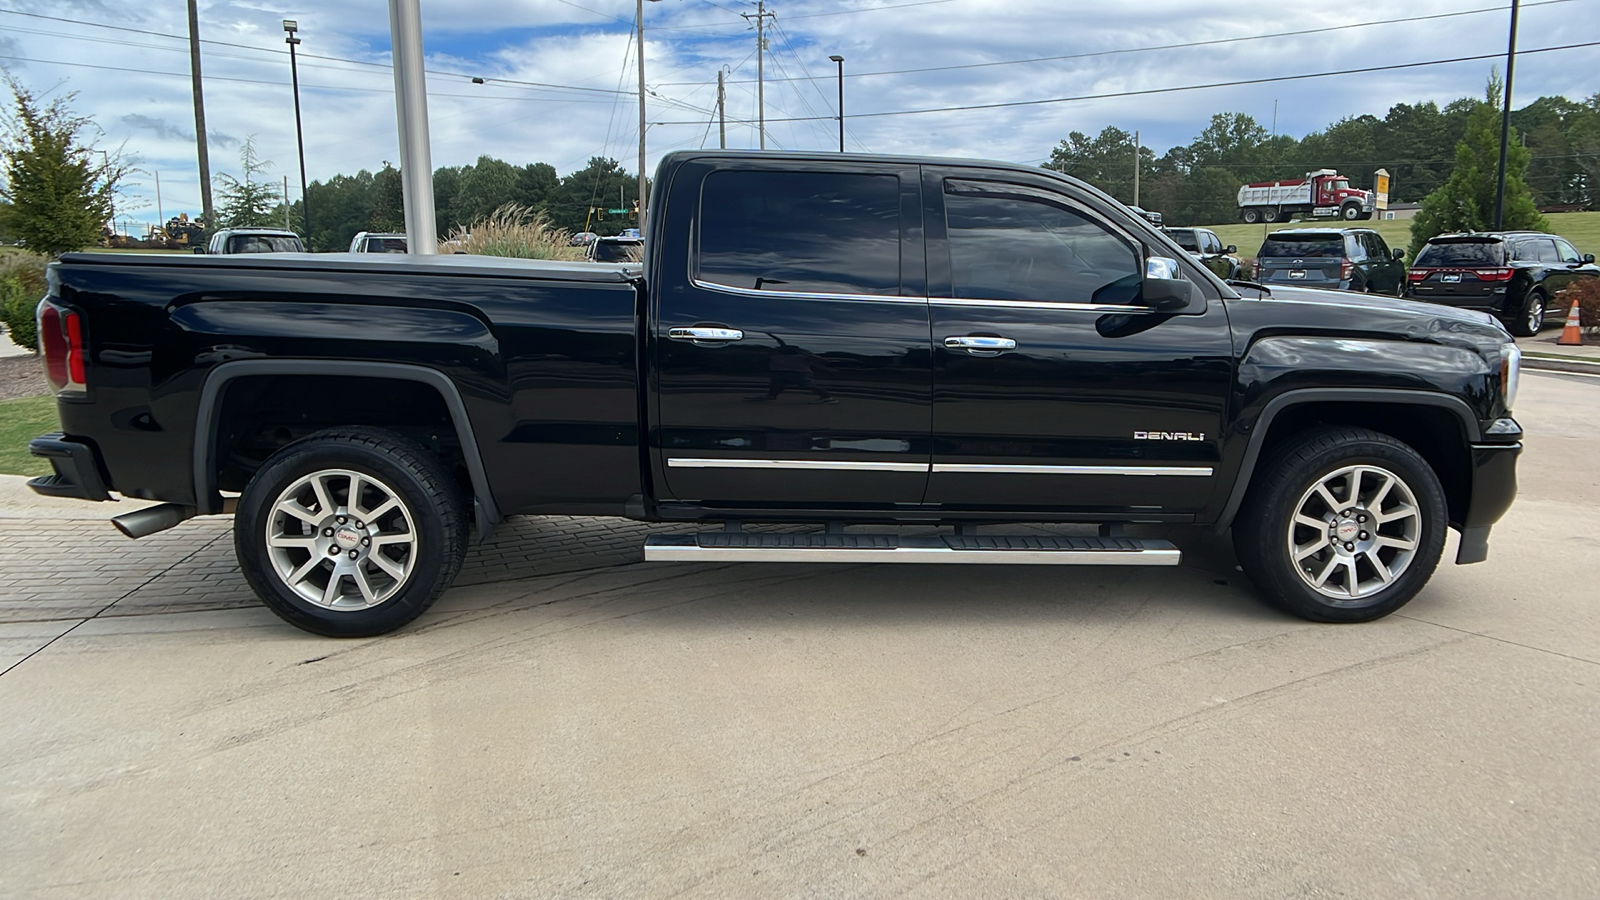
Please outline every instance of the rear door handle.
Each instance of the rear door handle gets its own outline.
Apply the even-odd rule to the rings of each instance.
[[[963,350],[974,356],[996,356],[1003,352],[1014,350],[1019,346],[1014,339],[992,336],[968,335],[970,336],[949,336],[944,339],[945,348]]]
[[[717,327],[696,326],[694,327],[673,327],[668,330],[669,339],[693,342],[699,344],[722,344],[742,340],[744,334],[741,330],[723,327]]]

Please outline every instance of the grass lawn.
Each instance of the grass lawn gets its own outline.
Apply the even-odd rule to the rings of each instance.
[[[0,474],[34,476],[48,474],[53,470],[47,461],[28,455],[27,443],[42,434],[59,429],[55,400],[50,394],[33,397],[0,401]]]
[[[1224,245],[1233,244],[1237,246],[1241,257],[1254,258],[1267,233],[1283,228],[1340,227],[1345,223],[1330,220],[1268,225],[1247,225],[1240,223],[1204,226],[1216,232]],[[1600,212],[1552,213],[1546,216],[1552,232],[1570,240],[1581,253],[1592,253],[1600,258]],[[1409,248],[1411,220],[1374,220],[1348,222],[1349,226],[1370,227],[1377,231],[1391,247]]]

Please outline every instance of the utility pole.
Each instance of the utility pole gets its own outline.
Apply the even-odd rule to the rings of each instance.
[[[158,225],[164,228],[166,222],[163,209],[160,183],[159,170],[154,170],[155,188],[158,211]]]
[[[1503,214],[1510,124],[1509,119],[1511,108],[1519,4],[1519,0],[1512,0],[1510,21],[1502,119],[1502,128],[1499,158],[1494,225],[1495,230],[1503,229]]]
[[[717,84],[717,109],[719,125],[719,149],[726,149],[725,89],[724,76],[723,70],[719,68]]]
[[[766,11],[764,7],[764,0],[758,0],[758,12],[754,14],[742,13],[743,18],[755,20],[758,37],[758,117],[759,147],[764,150],[766,138],[764,123],[764,53],[766,46],[764,35],[764,19],[770,17],[775,18],[775,14]]]
[[[837,117],[839,134],[839,152],[845,152],[844,105],[844,93],[843,70],[844,56],[836,54],[829,56],[830,60],[835,62],[838,68],[837,84],[838,88],[838,113]]]
[[[197,147],[204,230],[208,237],[215,227],[204,108],[198,29],[197,0],[187,0],[192,89],[197,140]]]
[[[285,230],[292,230],[290,223],[290,207],[288,179],[286,175],[283,178],[283,196],[284,218],[284,226]]]
[[[1139,206],[1140,182],[1141,170],[1142,166],[1140,132],[1136,129],[1135,136],[1135,166],[1133,188],[1133,206]]]

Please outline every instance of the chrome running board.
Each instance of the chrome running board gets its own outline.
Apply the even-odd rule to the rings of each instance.
[[[646,539],[644,560],[666,562],[771,562],[1113,565],[1128,566],[1175,566],[1181,562],[1181,552],[1169,541],[1152,539],[1005,535],[959,535],[827,534],[811,533],[791,534],[711,532],[685,535],[655,535]]]

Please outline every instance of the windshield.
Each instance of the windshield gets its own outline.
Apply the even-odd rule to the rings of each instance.
[[[231,254],[256,253],[290,253],[303,252],[304,248],[299,238],[294,236],[260,235],[238,235],[229,238],[227,252]]]
[[[642,244],[638,242],[624,241],[600,241],[593,246],[593,260],[599,262],[637,262],[642,260]]]
[[[366,250],[370,253],[396,253],[403,254],[408,252],[406,238],[368,238]]]
[[[1427,244],[1412,265],[1416,267],[1456,267],[1501,266],[1504,260],[1504,247],[1500,242],[1480,241],[1454,241]]]
[[[1350,186],[1347,179],[1340,179],[1330,182],[1330,187],[1335,190],[1347,190]]]
[[[1326,237],[1285,238],[1270,237],[1264,242],[1258,254],[1261,258],[1309,258],[1344,257],[1343,238],[1334,234]]]
[[[1176,230],[1169,232],[1170,237],[1182,248],[1190,252],[1199,252],[1199,247],[1195,233],[1191,230]]]

